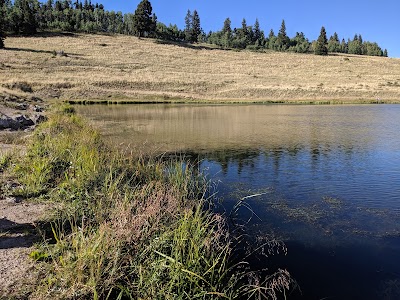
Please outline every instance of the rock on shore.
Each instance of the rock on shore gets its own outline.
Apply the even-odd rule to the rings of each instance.
[[[45,115],[43,115],[43,108],[37,105],[30,105],[26,103],[21,103],[12,108],[0,104],[0,130],[23,130],[31,128],[47,119]],[[21,111],[25,111],[22,115]]]

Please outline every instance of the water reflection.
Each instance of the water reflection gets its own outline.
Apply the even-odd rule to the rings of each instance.
[[[321,106],[263,106],[259,105],[245,106],[214,106],[137,105],[133,106],[90,106],[78,108],[80,112],[97,121],[99,126],[103,125],[104,132],[112,136],[115,141],[127,143],[142,144],[146,143],[147,147],[156,145],[162,151],[192,150],[197,152],[221,149],[257,149],[261,148],[272,149],[279,147],[294,149],[305,145],[312,149],[317,149],[321,146],[328,145],[338,145],[348,148],[354,147],[354,143],[361,144],[365,147],[372,148],[377,144],[376,137],[382,121],[373,112],[373,107],[367,106],[360,108],[365,114],[358,113],[356,106],[337,107]],[[369,124],[364,124],[367,119]]]

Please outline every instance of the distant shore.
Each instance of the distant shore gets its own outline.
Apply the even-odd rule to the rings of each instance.
[[[138,104],[227,104],[225,105],[234,104],[267,104],[276,105],[280,104],[295,105],[341,105],[350,104],[354,105],[359,104],[400,104],[400,100],[390,100],[386,101],[374,100],[360,100],[356,101],[332,100],[320,101],[322,100],[276,100],[278,101],[270,100],[184,100],[180,99],[172,100],[160,100],[156,99],[152,100],[127,99],[115,100],[100,100],[93,99],[89,100],[68,100],[64,102],[73,105],[115,105]]]

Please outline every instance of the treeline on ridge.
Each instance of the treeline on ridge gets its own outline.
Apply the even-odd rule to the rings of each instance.
[[[267,36],[260,27],[258,19],[256,19],[254,25],[248,25],[244,18],[240,27],[232,28],[231,20],[226,18],[220,31],[205,33],[201,26],[200,17],[197,11],[188,11],[185,17],[185,28],[180,30],[176,24],[165,25],[157,20],[157,16],[153,13],[150,1],[142,0],[134,13],[125,13],[106,10],[103,4],[93,3],[89,0],[81,1],[62,0],[58,1],[49,0],[43,3],[36,0],[0,0],[0,48],[4,46],[3,41],[7,33],[14,34],[32,34],[38,31],[55,30],[92,33],[114,33],[150,37],[168,41],[193,43],[198,42],[213,44],[225,49],[238,49],[259,50],[268,49],[278,51],[285,51],[301,53],[312,53],[323,55],[330,53],[343,53],[374,56],[388,56],[387,49],[383,50],[376,42],[364,41],[360,34],[356,34],[353,39],[340,39],[336,32],[327,40],[325,28],[321,27],[321,33],[318,39],[310,42],[305,36],[303,32],[297,32],[295,36],[291,38],[287,36],[284,19],[277,35],[272,28]]]

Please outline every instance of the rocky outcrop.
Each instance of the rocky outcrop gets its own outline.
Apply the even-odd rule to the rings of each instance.
[[[1,116],[0,121],[0,128],[1,130],[8,129],[14,130],[25,129],[28,127],[35,125],[35,123],[32,119],[25,115],[18,115],[15,117]]]
[[[5,116],[1,116],[0,121],[0,130],[9,129],[18,129],[16,121],[11,118]]]
[[[43,115],[44,108],[36,104],[30,104],[26,102],[21,102],[17,103],[13,102],[6,102],[5,105],[0,103],[0,130],[26,130],[33,129],[35,125],[39,124],[47,120],[47,116]]]
[[[46,116],[39,114],[37,114],[32,117],[30,117],[26,115],[18,115],[14,117],[9,117],[3,114],[0,118],[0,130],[23,130],[29,128],[30,128],[47,120]]]

